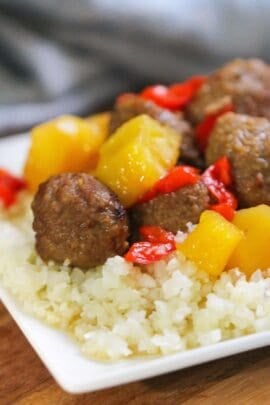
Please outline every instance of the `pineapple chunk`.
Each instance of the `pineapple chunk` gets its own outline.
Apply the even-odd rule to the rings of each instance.
[[[90,126],[93,132],[99,134],[100,136],[101,143],[99,144],[103,143],[108,136],[109,132],[109,123],[111,118],[111,114],[108,112],[102,112],[104,113],[100,113],[92,115],[85,119]]]
[[[107,136],[108,132],[105,124],[108,120],[107,116],[98,115],[86,120],[73,116],[62,116],[38,126],[32,130],[32,139],[30,148],[24,170],[24,175],[30,190],[35,191],[40,183],[44,181],[52,175],[67,172],[89,171],[95,168],[98,160],[98,153],[101,145]]]
[[[209,275],[217,277],[224,270],[229,258],[241,240],[242,238],[242,232],[237,227],[226,220],[219,214],[213,211],[204,211],[201,216],[200,221],[196,228],[191,232],[183,242],[177,246],[178,250],[183,253],[185,257],[195,263],[198,269],[206,271]]]
[[[140,115],[130,120],[119,128],[103,145],[100,151],[100,159],[95,173],[97,178],[113,190],[125,206],[129,206],[136,202],[138,198],[151,188],[176,162],[178,158],[181,139],[180,135],[173,130],[163,126],[153,119],[145,115]]]
[[[240,210],[236,213],[233,221],[234,225],[243,231],[244,237],[239,244],[230,259],[227,268],[239,267],[242,272],[249,276],[258,269],[264,270],[270,268],[270,207],[265,205],[261,205],[254,207]]]

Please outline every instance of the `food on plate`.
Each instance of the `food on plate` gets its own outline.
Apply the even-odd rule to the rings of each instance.
[[[111,116],[110,131],[112,133],[124,123],[137,116],[142,114],[146,114],[162,124],[171,128],[181,135],[182,139],[180,147],[181,150],[180,157],[181,162],[192,164],[196,166],[200,166],[203,164],[200,155],[199,150],[194,137],[194,132],[189,122],[185,120],[182,112],[171,111],[168,109],[163,108],[155,104],[152,100],[146,99],[134,94],[127,94],[120,97],[116,100]]]
[[[198,268],[205,271],[211,275],[216,276],[220,275],[225,268],[231,255],[237,247],[242,238],[242,232],[234,225],[217,213],[213,211],[204,211],[201,216],[199,224],[195,228],[178,247],[178,250],[183,253],[185,257],[195,263]]]
[[[130,210],[131,219],[131,223],[134,231],[145,225],[155,225],[163,228],[176,234],[178,230],[186,231],[188,223],[198,224],[201,213],[209,207],[210,200],[207,188],[203,182],[199,181],[194,184],[184,186],[175,191],[161,194],[145,202],[137,204]]]
[[[100,146],[104,140],[108,137],[109,133],[109,128],[111,117],[111,113],[107,112],[103,112],[105,113],[99,113],[89,116],[86,120],[88,124],[90,124],[91,129],[100,136]]]
[[[253,116],[261,116],[270,119],[270,66],[259,59],[235,59],[213,73],[206,79],[187,108],[189,116],[193,123],[197,124],[203,120],[208,113],[214,113],[224,105],[229,103],[233,104],[236,113],[245,114]]]
[[[47,261],[52,260],[59,264],[67,261],[72,265],[84,269],[95,267],[102,264],[110,257],[123,254],[127,250],[128,224],[127,215],[125,210],[114,193],[90,175],[83,173],[65,173],[52,177],[40,186],[33,201],[32,206],[34,217],[33,228],[36,234],[36,249],[41,258]]]
[[[25,180],[11,174],[6,170],[2,169],[0,169],[0,209],[3,205],[6,209],[16,203],[19,192],[25,189],[26,188],[26,184]]]
[[[139,93],[141,97],[147,100],[152,100],[155,104],[172,111],[177,111],[182,110],[192,101],[199,90],[205,81],[207,77],[201,75],[199,76],[193,76],[184,81],[185,82],[171,84],[170,86],[160,85],[160,84],[148,86]]]
[[[107,136],[106,122],[109,118],[104,114],[99,114],[87,120],[73,116],[62,116],[51,121],[41,124],[33,129],[31,147],[29,151],[24,170],[24,175],[29,187],[32,191],[36,191],[39,184],[46,180],[49,176],[65,172],[77,172],[84,171],[88,172],[96,166],[99,148]]]
[[[238,202],[236,197],[232,191],[233,181],[231,166],[227,157],[223,156],[205,170],[201,177],[202,181],[206,186],[211,197],[212,203],[209,208],[219,213],[226,219],[230,221],[233,219]]]
[[[206,148],[207,148],[210,136],[216,123],[219,118],[220,117],[228,112],[233,112],[234,110],[234,106],[230,103],[224,105],[220,108],[214,112],[212,113],[207,114],[203,120],[195,127],[195,137],[199,147],[202,153],[205,153]]]
[[[175,131],[167,127],[162,126],[156,121],[146,115],[141,115],[132,119],[119,128],[102,146],[100,150],[100,158],[95,173],[96,177],[114,191],[125,206],[129,206],[136,202],[140,196],[146,192],[151,187],[171,168],[175,165],[179,155],[179,149],[181,138]]]
[[[237,269],[224,271],[218,277],[214,277],[203,271],[177,251],[171,252],[169,256],[149,265],[140,265],[131,263],[120,256],[109,258],[104,265],[88,271],[70,267],[66,264],[58,265],[52,262],[44,263],[39,257],[34,247],[34,235],[32,231],[32,217],[27,200],[19,201],[19,205],[1,213],[0,256],[0,282],[19,300],[24,310],[47,323],[68,332],[79,345],[84,355],[92,359],[101,360],[115,360],[137,356],[165,355],[215,343],[248,334],[270,329],[269,286],[270,272],[256,271],[248,278]],[[176,238],[179,242],[184,235],[179,234]]]
[[[52,325],[68,332],[79,344],[83,353],[90,358],[115,360],[138,355],[161,355],[198,347],[257,332],[270,330],[270,257],[268,253],[270,241],[270,159],[269,66],[258,60],[235,60],[208,77],[195,76],[181,83],[149,86],[136,94],[126,93],[118,96],[111,112],[98,114],[84,119],[71,116],[60,117],[33,129],[30,148],[26,161],[23,180],[0,169],[0,281],[21,303],[25,310]]]
[[[241,207],[249,207],[261,204],[270,204],[270,121],[264,118],[254,117],[232,113],[228,113],[219,118],[211,134],[206,151],[206,161],[208,165],[212,164],[219,158],[224,155],[228,157],[231,164],[235,190],[237,196]]]
[[[129,250],[124,256],[125,260],[132,263],[141,264],[145,265],[154,263],[166,258],[171,253],[175,251],[176,249],[175,237],[173,233],[166,231],[160,227],[156,226],[144,226],[139,229],[139,232],[143,240],[138,242],[133,243]]]
[[[265,270],[269,268],[270,258],[269,246],[270,242],[270,207],[266,205],[259,205],[254,207],[240,210],[236,212],[233,221],[234,225],[243,232],[244,236],[233,253],[227,265],[228,268],[238,268],[248,276],[258,269]]]

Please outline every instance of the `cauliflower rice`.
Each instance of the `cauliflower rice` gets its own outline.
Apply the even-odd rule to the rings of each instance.
[[[171,254],[168,259],[142,268],[126,262],[122,257],[116,256],[97,269],[84,272],[76,268],[70,269],[67,264],[60,266],[53,263],[44,264],[34,250],[34,236],[31,225],[32,218],[29,206],[30,199],[25,196],[18,205],[8,212],[0,209],[0,281],[23,305],[24,310],[51,325],[67,332],[78,341],[83,353],[91,358],[115,360],[136,355],[161,355],[185,350],[260,331],[270,330],[270,271],[263,273],[259,270],[255,272],[249,281],[236,269],[223,273],[219,279],[213,280],[205,273],[198,271],[194,265],[178,253]]]

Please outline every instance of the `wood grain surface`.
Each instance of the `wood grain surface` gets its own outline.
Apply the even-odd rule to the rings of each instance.
[[[270,403],[270,347],[231,357],[199,366],[147,380],[84,395],[71,395],[64,392],[58,387],[0,302],[0,405],[9,405],[13,404],[26,405],[65,405],[69,404],[122,405],[130,404],[135,405],[183,404],[187,405],[194,404],[220,405],[225,404],[249,405],[256,404],[262,405]]]

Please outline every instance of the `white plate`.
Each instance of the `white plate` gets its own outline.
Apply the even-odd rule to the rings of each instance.
[[[270,341],[270,332],[259,333],[212,345],[168,356],[156,358],[119,361],[115,363],[106,363],[91,361],[81,355],[78,347],[65,334],[43,324],[37,320],[23,313],[12,297],[7,292],[0,288],[0,297],[12,316],[48,369],[62,388],[71,393],[82,393],[113,386],[153,376],[199,364],[226,356],[269,345]],[[28,144],[27,136],[23,135],[8,139],[0,140],[0,167],[4,166],[18,173],[21,169]]]

